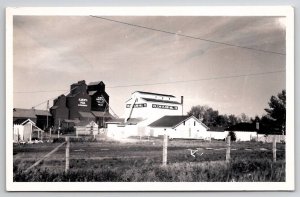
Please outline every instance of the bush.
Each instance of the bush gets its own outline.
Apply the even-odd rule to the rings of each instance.
[[[231,131],[229,131],[228,136],[229,136],[231,137],[231,141],[236,141],[236,136],[235,132]]]

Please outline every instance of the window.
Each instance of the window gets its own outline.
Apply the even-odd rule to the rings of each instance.
[[[183,125],[185,125],[185,121],[183,121]]]
[[[196,122],[194,120],[194,126],[196,126]]]
[[[131,104],[127,104],[126,107],[126,108],[130,108]]]

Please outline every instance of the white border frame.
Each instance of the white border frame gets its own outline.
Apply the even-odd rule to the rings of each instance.
[[[290,133],[286,136],[286,182],[235,182],[231,183],[227,182],[170,182],[166,183],[158,182],[82,182],[71,183],[61,182],[56,183],[48,182],[13,182],[13,137],[11,133],[13,124],[12,118],[13,106],[13,16],[18,15],[49,15],[47,16],[55,15],[66,16],[71,15],[78,16],[95,15],[110,16],[114,15],[119,16],[196,16],[286,16],[286,85],[287,99],[286,130],[290,131],[294,131],[294,9],[290,6],[216,6],[212,7],[208,6],[202,6],[200,7],[46,7],[36,7],[6,8],[6,187],[7,191],[291,191],[295,189],[294,132]]]

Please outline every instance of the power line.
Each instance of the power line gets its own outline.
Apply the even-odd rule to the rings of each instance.
[[[241,77],[254,76],[270,74],[285,72],[285,70],[277,70],[279,71],[264,72],[260,73],[244,74],[239,75],[223,76],[217,77],[203,78],[199,79],[185,80],[169,82],[164,82],[152,83],[138,84],[126,85],[116,86],[106,87],[108,88],[112,88],[129,87],[141,86],[154,85],[158,85],[169,84],[180,83],[195,82],[202,81],[213,80],[222,79],[237,78]]]
[[[262,75],[273,74],[278,73],[285,72],[285,70],[279,70],[277,71],[273,71],[257,73],[244,74],[234,75],[223,76],[215,77],[204,78],[187,80],[174,81],[164,82],[151,83],[139,84],[124,85],[116,86],[107,86],[107,88],[113,88],[130,87],[144,86],[151,85],[159,85],[168,84],[183,83],[194,82],[211,80],[226,79],[243,77],[252,76],[257,76]],[[67,91],[65,90],[53,90],[49,91],[31,91],[25,92],[27,91],[21,92],[13,92],[16,93],[31,93],[50,92],[63,91]],[[65,94],[70,91],[66,90],[68,91],[63,94]]]
[[[130,23],[112,19],[107,18],[98,16],[90,15],[92,17],[108,21],[117,23],[134,27],[139,28],[147,29],[148,30],[155,31],[168,34],[175,35],[187,38],[199,40],[216,44],[226,45],[228,46],[241,48],[249,50],[257,51],[261,52],[274,54],[281,55],[286,55],[285,53],[275,52],[276,51],[271,51],[260,49],[253,48],[234,44],[217,41],[192,36],[178,33],[176,33],[164,30],[153,28],[135,24]]]

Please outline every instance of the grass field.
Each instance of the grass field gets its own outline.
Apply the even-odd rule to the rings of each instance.
[[[14,181],[285,181],[285,144],[277,143],[277,163],[272,162],[272,144],[256,142],[233,142],[231,146],[231,155],[232,161],[229,165],[225,163],[226,142],[222,141],[217,141],[207,142],[199,140],[170,140],[168,146],[168,167],[162,167],[162,139],[153,139],[131,142],[104,141],[92,142],[70,142],[70,171],[64,174],[65,162],[65,145],[38,166],[29,172],[24,172],[28,167],[59,145],[59,143],[27,144],[21,145],[14,145]],[[190,153],[189,149],[198,150],[194,158]]]

